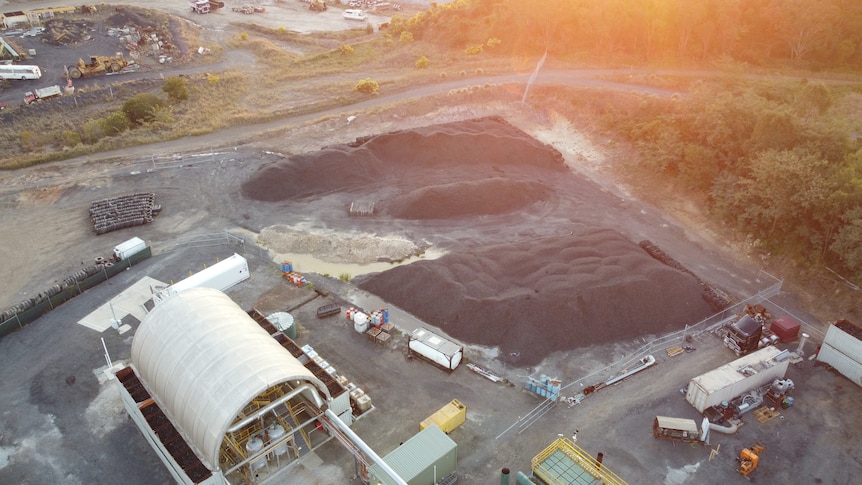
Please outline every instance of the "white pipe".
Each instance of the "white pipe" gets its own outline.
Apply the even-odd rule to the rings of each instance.
[[[709,424],[709,430],[720,432],[726,434],[733,434],[737,432],[738,428],[738,424],[731,422],[729,426],[722,426],[712,423]]]
[[[408,485],[386,462],[357,435],[330,409],[326,409],[324,414],[331,419],[331,423],[335,426],[370,459],[374,462],[398,485]]]
[[[311,398],[319,408],[324,408],[323,402],[313,386],[309,382],[301,385],[267,405],[248,417],[228,428],[226,432],[231,433],[235,432],[251,423],[260,417],[284,403],[302,392],[307,391]]]
[[[609,386],[630,376],[655,364],[656,362],[654,356],[650,354],[643,358],[640,362],[639,366],[619,376],[612,378],[605,382],[605,386]]]

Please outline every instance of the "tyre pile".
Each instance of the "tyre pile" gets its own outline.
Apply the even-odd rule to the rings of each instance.
[[[92,202],[89,212],[96,234],[99,235],[125,228],[151,223],[154,216],[160,212],[161,207],[155,204],[155,193],[137,193],[135,194],[100,200]]]
[[[643,249],[651,256],[657,260],[671,267],[683,272],[690,274],[695,277],[703,289],[702,298],[709,304],[713,311],[719,312],[729,307],[733,304],[726,296],[709,285],[656,245],[648,240],[642,240],[638,245]]]
[[[113,262],[104,258],[97,258],[96,264],[80,270],[56,284],[38,293],[32,297],[22,301],[16,305],[7,309],[0,313],[0,322],[4,322],[9,319],[17,315],[26,311],[56,295],[62,291],[75,286],[81,281],[101,271],[105,267],[113,266]],[[55,304],[59,304],[55,299]]]

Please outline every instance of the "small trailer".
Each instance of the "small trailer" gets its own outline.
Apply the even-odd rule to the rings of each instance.
[[[681,418],[677,418],[662,416],[656,416],[653,423],[653,434],[655,438],[694,443],[702,442],[707,444],[710,427],[709,419],[704,417],[700,428],[694,420]]]

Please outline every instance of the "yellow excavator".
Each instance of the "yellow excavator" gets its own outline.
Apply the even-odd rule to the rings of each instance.
[[[740,453],[738,460],[740,464],[738,469],[739,473],[746,477],[757,468],[759,461],[759,456],[765,449],[765,445],[758,442],[753,446],[749,448],[744,448]]]

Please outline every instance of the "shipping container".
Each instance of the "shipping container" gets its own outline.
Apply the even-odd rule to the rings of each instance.
[[[838,351],[858,362],[862,362],[862,328],[848,320],[839,320],[829,326],[823,343],[829,345]]]
[[[818,361],[829,365],[851,381],[858,385],[862,386],[862,363],[845,354],[825,342],[821,346],[817,356]]]
[[[422,358],[447,370],[454,370],[461,362],[463,355],[463,347],[455,342],[446,339],[423,328],[417,328],[410,334],[408,344],[409,350]]]
[[[466,421],[466,406],[457,400],[452,400],[451,402],[424,420],[420,424],[420,430],[423,430],[433,424],[437,426],[444,432],[448,434]]]
[[[773,321],[770,327],[770,331],[777,335],[781,342],[787,343],[796,340],[801,326],[801,324],[789,316],[784,316]]]
[[[773,346],[768,346],[690,380],[686,393],[686,400],[690,403],[701,413],[706,409],[725,401],[729,401],[751,390],[769,383],[777,379],[783,378],[789,365],[789,359],[775,359],[784,352]]]

